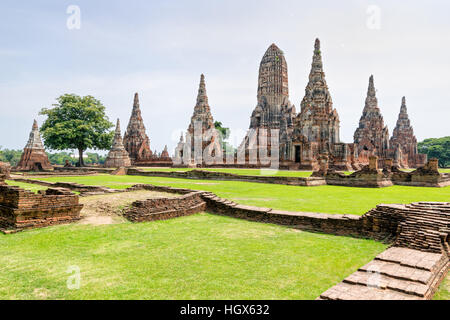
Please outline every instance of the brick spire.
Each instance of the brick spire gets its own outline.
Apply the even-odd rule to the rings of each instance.
[[[201,75],[200,82],[198,91],[197,100],[188,130],[192,136],[194,132],[194,121],[201,121],[202,123],[203,132],[211,128],[214,128],[214,123],[209,104],[206,90],[205,77],[202,73]]]
[[[32,126],[32,129],[29,136],[29,139],[25,147],[27,149],[45,150],[44,149],[44,148],[41,138],[37,121],[35,119]]]
[[[124,149],[123,142],[121,134],[120,119],[117,119],[117,122],[115,131],[115,135],[113,145],[113,149]]]
[[[408,162],[410,162],[410,165],[414,165],[415,156],[417,153],[417,141],[412,127],[410,121],[407,110],[406,102],[406,98],[404,96],[402,99],[399,116],[390,141],[391,148],[396,148],[400,147],[402,152],[408,155]]]
[[[354,136],[354,141],[358,146],[359,153],[365,151],[369,152],[380,157],[386,157],[386,150],[389,149],[389,134],[387,126],[384,125],[384,121],[378,105],[378,101],[376,95],[376,90],[374,84],[374,78],[372,74],[369,79],[369,84],[363,112],[359,122],[359,126],[356,130]]]
[[[320,152],[330,151],[327,146],[340,142],[339,134],[340,128],[340,123],[338,113],[333,107],[333,102],[325,78],[320,47],[320,40],[316,39],[314,45],[314,49],[309,80],[305,90],[305,94],[301,104],[301,111],[295,120],[295,126],[299,135],[305,136],[309,142],[320,142]]]
[[[327,113],[331,113],[333,109],[333,105],[331,95],[328,88],[325,77],[325,74],[323,70],[323,65],[320,47],[320,40],[316,38],[314,46],[314,51],[310,74],[309,75],[309,81],[306,87],[305,91],[305,95],[303,99],[301,104],[302,112],[304,110],[322,108]],[[315,110],[310,110],[313,112]]]
[[[152,153],[150,149],[150,142],[146,132],[140,108],[139,97],[137,92],[134,97],[133,109],[123,141],[124,146],[132,160],[147,160],[151,158]]]
[[[105,167],[111,168],[126,167],[131,166],[131,161],[127,152],[124,147],[121,134],[120,124],[120,120],[118,118],[115,131],[115,135],[112,147],[105,161]]]
[[[21,158],[16,168],[15,169],[19,171],[32,171],[49,170],[53,168],[50,163],[44,148],[41,138],[38,125],[36,120],[34,120],[28,141],[21,156]]]

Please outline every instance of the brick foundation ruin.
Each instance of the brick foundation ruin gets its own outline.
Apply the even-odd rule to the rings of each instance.
[[[70,223],[80,219],[80,212],[83,206],[79,204],[79,197],[66,189],[58,188],[50,188],[45,191],[41,191],[37,194],[27,190],[22,189],[16,186],[0,185],[0,231],[7,232],[19,231],[24,229],[37,228],[60,224]]]
[[[394,185],[414,186],[423,187],[441,187],[450,186],[450,174],[446,173],[440,173],[438,169],[438,159],[431,159],[423,166],[411,172],[401,171],[398,167],[393,165],[392,159],[385,159],[382,171],[378,166],[379,162],[378,157],[374,156],[369,156],[369,165],[365,166],[361,169],[349,175],[334,171],[328,169],[326,156],[322,158],[324,163],[319,171],[313,173],[312,177],[323,177],[328,185],[333,185],[355,187],[386,187]]]
[[[137,201],[133,203],[131,208],[124,214],[124,217],[133,222],[144,222],[160,220],[165,220],[173,218],[195,214],[206,210],[206,204],[202,197],[203,192],[188,191],[189,192],[179,197],[173,198],[164,198],[150,199],[142,201]],[[182,194],[186,192],[186,190],[166,187],[160,187],[145,185],[139,186],[138,184],[137,188],[144,190],[177,193]]]

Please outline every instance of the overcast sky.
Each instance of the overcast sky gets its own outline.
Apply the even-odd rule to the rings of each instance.
[[[364,105],[369,76],[373,73],[380,108],[391,134],[399,112],[402,96],[406,96],[409,114],[418,140],[450,135],[450,1],[355,1],[178,0],[154,1],[142,0],[117,1],[107,0],[66,1],[58,0],[22,1],[2,0],[0,4],[0,102],[0,146],[18,149],[24,148],[34,117],[41,124],[45,118],[37,116],[40,109],[51,106],[59,95],[69,93],[94,96],[102,101],[112,122],[120,117],[124,131],[130,117],[134,93],[139,91],[143,116],[153,150],[161,151],[166,143],[173,150],[181,131],[186,131],[195,104],[200,74],[204,72],[212,115],[241,137],[249,125],[249,118],[256,104],[258,69],[261,58],[271,43],[276,43],[284,52],[288,63],[290,100],[298,109],[308,80],[315,38],[320,37],[326,78],[341,121],[341,141],[351,143]],[[77,5],[81,11],[81,29],[68,29],[67,20],[72,16],[66,12],[70,5]]]

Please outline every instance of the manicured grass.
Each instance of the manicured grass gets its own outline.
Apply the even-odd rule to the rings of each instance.
[[[335,214],[354,214],[361,215],[382,203],[408,203],[420,201],[439,201],[446,202],[450,201],[450,187],[440,188],[409,187],[399,186],[384,188],[358,188],[334,186],[305,187],[231,181],[198,180],[178,179],[154,177],[97,175],[97,176],[63,177],[40,178],[41,180],[52,181],[68,181],[91,185],[100,185],[115,188],[126,188],[134,184],[141,183],[179,187],[213,192],[219,196],[232,200],[238,203],[294,211],[321,212]]]
[[[5,182],[9,185],[13,186],[17,186],[23,189],[29,190],[36,193],[40,190],[45,190],[49,188],[47,187],[46,187],[38,185],[25,183],[8,180]]]
[[[71,225],[34,230],[11,235],[0,235],[0,243],[2,250],[0,257],[0,299],[313,299],[372,259],[387,247],[375,241],[303,232],[279,226],[258,223],[207,214],[198,215],[157,222],[134,224],[129,223],[101,226]],[[66,271],[72,266],[78,267],[81,273],[80,290],[68,290],[66,284],[70,274]]]
[[[450,300],[450,275],[446,277],[440,286],[438,291],[437,292],[434,297],[434,300]]]

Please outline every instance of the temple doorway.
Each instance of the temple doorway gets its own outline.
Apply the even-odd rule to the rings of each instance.
[[[295,145],[295,163],[300,163],[301,161],[301,148],[298,144],[296,147]]]

